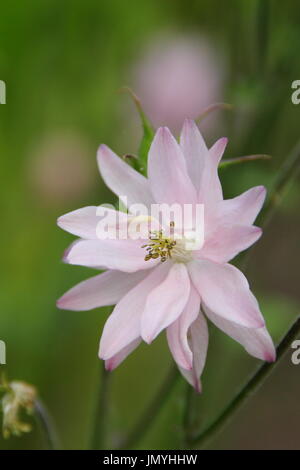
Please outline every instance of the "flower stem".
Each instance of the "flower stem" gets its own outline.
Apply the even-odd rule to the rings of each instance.
[[[169,396],[171,391],[175,385],[179,377],[179,373],[177,368],[173,363],[164,381],[158,391],[155,395],[143,414],[138,420],[129,434],[124,439],[121,443],[119,447],[122,449],[126,449],[130,448],[135,444],[140,441],[141,438],[144,437],[145,433],[149,431],[151,425],[153,425],[155,419],[165,403]]]
[[[281,199],[283,193],[288,185],[296,176],[299,171],[300,167],[300,140],[298,142],[288,156],[284,161],[281,167],[278,172],[278,175],[274,183],[267,201],[261,215],[259,224],[265,226],[268,224],[273,215],[274,211],[278,205]]]
[[[264,363],[253,376],[216,420],[203,431],[196,435],[190,440],[190,444],[199,448],[203,448],[210,440],[216,436],[229,421],[237,410],[238,411],[241,407],[254,392],[256,392],[259,387],[274,369],[279,361],[289,349],[292,341],[298,337],[300,333],[300,316],[298,318],[280,342],[277,348],[277,361],[273,363]]]
[[[55,426],[51,417],[46,407],[43,402],[38,398],[35,402],[34,409],[35,413],[35,417],[41,430],[42,431],[47,448],[51,450],[57,450],[61,448]]]
[[[111,376],[110,372],[106,370],[104,364],[101,363],[101,379],[99,395],[96,406],[94,426],[91,443],[91,449],[96,450],[105,449],[105,443],[107,424],[108,407],[109,389],[110,388]]]

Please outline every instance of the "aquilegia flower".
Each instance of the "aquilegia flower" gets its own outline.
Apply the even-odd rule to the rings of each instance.
[[[225,72],[223,61],[208,38],[189,35],[177,35],[177,37],[160,35],[152,39],[148,47],[144,48],[141,59],[134,67],[132,81],[132,86],[141,100],[146,114],[155,127],[167,126],[174,132],[179,133],[185,118],[196,119],[203,110],[212,103],[218,102],[221,98]],[[214,116],[208,123],[203,123],[209,129],[215,120]]]
[[[112,370],[122,362],[143,340],[150,343],[165,329],[170,350],[184,377],[200,392],[200,378],[205,362],[208,343],[208,331],[205,317],[238,342],[252,355],[266,361],[275,361],[275,350],[256,300],[243,273],[227,262],[251,245],[261,236],[261,229],[253,225],[255,219],[262,206],[265,196],[265,187],[257,186],[232,199],[224,200],[218,174],[218,165],[227,144],[227,139],[221,138],[208,150],[194,121],[186,120],[183,127],[179,145],[166,127],[158,129],[151,146],[148,159],[148,178],[141,175],[103,144],[98,150],[98,162],[101,174],[108,187],[118,196],[127,196],[128,204],[141,203],[148,207],[154,204],[204,205],[204,243],[196,249],[184,239],[178,240],[175,235],[176,227],[172,221],[170,234],[166,234],[163,228],[152,231],[146,239],[100,239],[97,227],[99,220],[96,207],[86,207],[60,217],[57,222],[60,227],[80,237],[65,254],[64,260],[68,263],[103,269],[107,271],[79,284],[67,292],[57,303],[60,308],[72,310],[85,310],[107,305],[116,305],[105,325],[100,343],[99,357],[106,361],[106,368]],[[130,219],[130,214],[120,213],[119,226]],[[188,235],[192,233],[193,219],[189,219]]]

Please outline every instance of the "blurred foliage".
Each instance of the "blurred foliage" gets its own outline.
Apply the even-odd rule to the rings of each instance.
[[[272,154],[272,160],[238,165],[222,172],[225,195],[230,197],[256,184],[265,184],[269,189],[280,165],[299,138],[299,108],[291,103],[291,82],[300,78],[300,63],[297,45],[300,40],[300,6],[294,1],[276,2],[271,0],[262,8],[263,1],[246,2],[235,0],[220,2],[209,0],[185,2],[178,0],[144,2],[115,0],[109,2],[87,1],[29,0],[18,4],[6,2],[1,5],[0,32],[0,78],[7,83],[7,105],[0,105],[0,131],[2,226],[0,336],[7,344],[7,369],[11,377],[34,383],[54,415],[65,448],[79,449],[87,447],[95,402],[99,368],[97,353],[99,339],[106,316],[105,309],[88,312],[67,312],[56,310],[55,301],[68,287],[93,274],[88,269],[62,265],[60,255],[73,238],[55,226],[57,216],[77,207],[112,201],[113,197],[100,180],[74,202],[69,200],[46,207],[30,180],[32,154],[44,139],[57,133],[75,133],[87,141],[91,149],[87,164],[97,174],[95,156],[98,145],[103,141],[121,154],[137,152],[140,129],[132,133],[135,111],[117,91],[122,85],[130,85],[127,71],[147,40],[160,31],[197,32],[206,35],[221,52],[228,66],[229,72],[223,101],[235,104],[235,111],[223,113],[210,140],[226,134],[230,140],[226,158],[259,153]],[[299,308],[298,266],[300,221],[298,187],[294,186],[279,209],[278,216],[260,242],[253,257],[249,276],[260,301],[271,332],[277,341]],[[151,347],[143,345],[114,373],[110,434],[112,443],[131,426],[163,378],[171,359],[162,335]],[[220,410],[257,361],[247,356],[239,345],[215,330],[211,338],[207,364],[203,378],[204,393],[197,401],[199,409],[196,419],[209,420]],[[179,426],[186,384],[181,381],[173,392],[170,401],[141,444],[145,448],[174,448],[182,446]],[[41,448],[43,444],[36,431],[19,439],[0,440],[0,448]],[[272,396],[274,407],[282,407],[282,416],[277,414],[278,428],[285,413],[290,410],[290,426],[282,427],[282,435],[293,432],[296,415],[281,400],[280,390],[273,389]],[[255,413],[261,414],[267,397],[255,401]],[[228,429],[227,444],[233,446],[238,435]],[[296,405],[299,388],[290,392],[290,399]],[[72,168],[63,175],[67,179],[72,178]],[[244,446],[252,432],[239,445]]]

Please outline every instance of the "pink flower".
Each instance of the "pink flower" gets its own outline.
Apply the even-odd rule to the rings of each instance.
[[[127,196],[129,204],[142,202],[148,207],[154,203],[204,204],[204,245],[198,249],[189,250],[184,242],[171,244],[169,249],[170,253],[165,256],[164,243],[170,243],[163,234],[152,252],[149,240],[119,239],[115,240],[99,239],[96,228],[98,221],[95,207],[87,207],[67,214],[58,219],[58,226],[82,238],[71,246],[65,256],[67,263],[99,268],[108,270],[83,282],[68,291],[57,303],[60,308],[74,310],[85,310],[107,305],[116,305],[105,325],[100,344],[99,357],[105,360],[107,369],[115,369],[143,340],[150,344],[165,328],[170,350],[183,375],[197,390],[201,390],[200,377],[205,363],[208,343],[207,318],[223,331],[237,341],[253,356],[268,361],[275,361],[275,350],[256,300],[243,273],[227,262],[251,245],[261,236],[261,229],[252,225],[264,202],[265,190],[262,186],[255,187],[232,199],[224,200],[217,170],[227,143],[227,138],[221,138],[208,150],[199,130],[193,121],[185,120],[179,145],[166,127],[158,129],[150,149],[148,161],[148,180],[123,161],[104,145],[99,148],[98,161],[101,174],[108,187],[119,196]],[[121,220],[131,216],[122,213]]]
[[[206,39],[190,36],[183,36],[178,38],[166,37],[160,37],[150,45],[149,49],[144,51],[142,60],[136,65],[133,74],[133,88],[141,99],[146,114],[156,127],[166,125],[174,132],[179,132],[186,117],[196,119],[207,106],[222,99],[222,92],[224,77],[224,71],[223,64],[215,50]]]

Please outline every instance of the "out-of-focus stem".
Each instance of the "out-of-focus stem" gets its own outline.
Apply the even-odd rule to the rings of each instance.
[[[140,440],[149,430],[159,412],[163,407],[169,396],[179,377],[179,373],[177,368],[173,363],[164,381],[148,406],[142,415],[134,426],[132,430],[124,439],[120,444],[119,448],[124,449],[130,448],[135,444],[136,445]]]
[[[39,398],[35,402],[34,407],[35,417],[43,434],[46,445],[48,449],[52,450],[56,450],[61,449],[58,436],[56,430],[53,420],[43,402]]]
[[[265,154],[255,154],[253,155],[249,155],[235,158],[225,159],[222,160],[219,165],[219,168],[225,168],[232,165],[257,160],[270,160],[272,156]]]
[[[283,193],[288,185],[297,175],[299,171],[300,167],[300,140],[298,142],[287,158],[284,161],[281,167],[278,172],[278,175],[274,183],[267,201],[261,215],[259,224],[265,226],[270,220],[273,215],[275,209],[278,205],[281,200]]]
[[[190,444],[198,448],[202,448],[207,445],[207,443],[219,433],[232,417],[245,403],[250,396],[256,392],[259,387],[274,369],[280,360],[289,349],[291,344],[300,334],[300,316],[298,318],[280,342],[277,348],[277,361],[273,363],[264,363],[253,376],[221,414],[210,426],[190,439]]]
[[[259,74],[262,75],[267,64],[268,47],[269,31],[269,17],[270,9],[269,0],[258,0],[257,9],[257,19],[256,23],[257,35],[257,43],[256,47],[257,53],[257,69]]]
[[[211,105],[210,105],[202,111],[200,115],[196,118],[196,122],[199,123],[201,122],[208,116],[213,112],[219,110],[231,110],[233,109],[233,105],[226,103],[221,102],[219,103],[215,103]]]
[[[107,427],[108,405],[109,392],[110,386],[111,376],[110,372],[105,369],[104,363],[101,363],[101,381],[97,399],[93,432],[92,434],[91,449],[96,450],[100,450],[105,448],[106,432]]]

